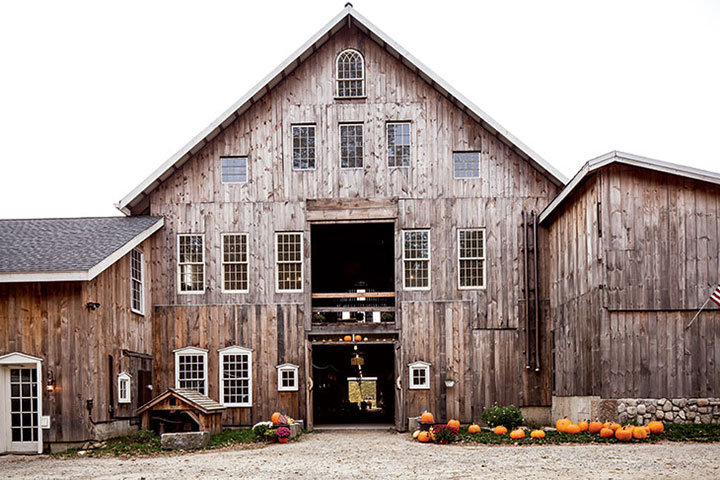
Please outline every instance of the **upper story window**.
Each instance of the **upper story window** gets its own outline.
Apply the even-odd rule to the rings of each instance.
[[[342,168],[363,168],[363,124],[340,124],[340,156]]]
[[[411,142],[410,133],[410,122],[392,122],[387,124],[387,147],[388,165],[391,167],[410,167],[410,146]]]
[[[117,396],[118,394],[117,402],[120,404],[124,404],[131,403],[131,378],[129,374],[123,372],[118,375],[117,380]]]
[[[458,285],[460,289],[485,288],[485,229],[462,229],[458,231]]]
[[[131,311],[140,314],[144,314],[144,255],[139,249],[132,249],[130,257],[130,291]]]
[[[247,183],[247,178],[248,156],[229,156],[227,157],[220,157],[221,163],[221,179],[222,183]]]
[[[315,169],[316,153],[315,143],[316,135],[316,127],[313,123],[312,125],[292,125],[292,144],[293,166],[293,170],[310,170]]]
[[[303,234],[298,232],[285,232],[281,233],[276,233],[276,291],[281,292],[301,292],[303,288]]]
[[[248,234],[222,234],[222,263],[223,291],[228,292],[248,292]]]
[[[348,49],[343,51],[338,55],[336,63],[337,97],[354,98],[365,96],[365,71],[364,60],[362,56],[357,50]]]
[[[204,258],[204,236],[197,234],[180,234],[178,237],[178,275],[179,291],[182,293],[200,293],[204,292],[205,285],[204,278],[205,269]]]
[[[207,350],[195,347],[185,347],[174,351],[175,357],[175,387],[181,389],[190,389],[195,390],[204,395],[207,395]]]
[[[454,178],[480,178],[480,152],[453,152],[454,168]]]
[[[405,230],[403,233],[403,251],[402,255],[403,263],[403,280],[405,289],[412,290],[425,290],[430,289],[430,230]]]
[[[246,407],[252,406],[252,350],[243,347],[235,346],[219,349],[220,383],[220,403],[227,406]]]

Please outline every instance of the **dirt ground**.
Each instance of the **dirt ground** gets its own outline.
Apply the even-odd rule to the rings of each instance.
[[[442,446],[411,442],[408,435],[374,431],[343,432],[334,431],[306,435],[299,442],[256,449],[235,449],[201,453],[126,459],[112,457],[96,458],[53,458],[45,456],[0,456],[0,477],[10,479],[146,479],[274,479],[289,478],[312,479],[356,479],[429,478],[451,479],[488,478],[553,478],[598,479],[650,478],[667,479],[720,479],[720,444],[665,443],[659,444],[537,446]]]

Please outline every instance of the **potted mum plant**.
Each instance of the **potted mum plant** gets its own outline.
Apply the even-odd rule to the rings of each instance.
[[[279,443],[287,443],[291,433],[290,429],[287,427],[284,426],[277,428],[276,434]]]

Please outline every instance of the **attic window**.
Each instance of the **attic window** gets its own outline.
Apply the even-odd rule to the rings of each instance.
[[[248,156],[230,156],[228,157],[221,157],[221,177],[222,183],[247,183],[247,166]]]
[[[480,178],[480,152],[475,151],[473,152],[453,152],[454,168],[454,176],[456,179],[465,178]]]
[[[364,80],[364,60],[361,54],[356,50],[348,49],[343,51],[338,55],[336,63],[337,97],[350,98],[365,97]]]

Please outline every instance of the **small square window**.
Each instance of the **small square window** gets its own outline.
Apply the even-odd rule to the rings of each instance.
[[[248,156],[230,156],[228,157],[221,157],[221,169],[222,183],[247,183],[247,176]]]
[[[298,391],[298,365],[284,364],[277,367],[278,373],[278,391]]]
[[[409,389],[430,389],[430,363],[419,361],[409,364]]]
[[[456,179],[463,178],[480,178],[480,152],[453,152],[454,168],[454,176]]]

